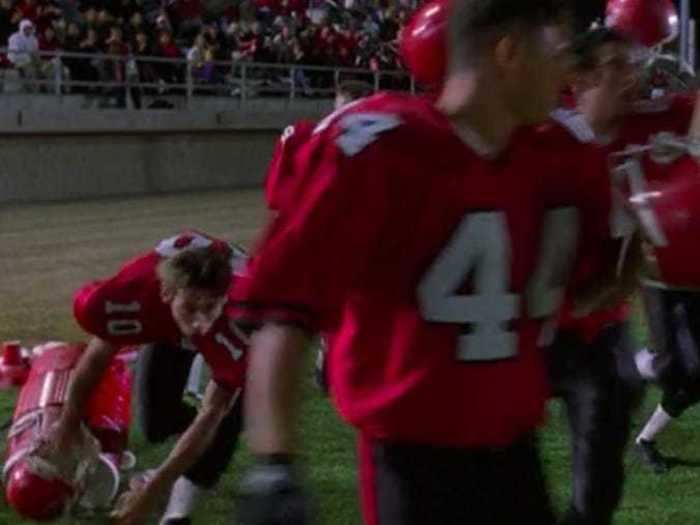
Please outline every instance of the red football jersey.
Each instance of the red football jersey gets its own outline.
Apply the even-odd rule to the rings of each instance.
[[[604,146],[610,153],[618,152],[630,145],[646,145],[651,137],[660,132],[671,132],[681,136],[686,136],[690,127],[696,99],[695,94],[678,94],[647,102],[639,107],[637,111],[625,117],[617,134],[616,139]]]
[[[539,344],[544,323],[556,310],[567,281],[567,269],[579,246],[578,219],[598,216],[581,203],[593,191],[574,175],[566,179],[551,162],[558,157],[542,146],[530,130],[519,131],[509,149],[490,161],[478,155],[456,135],[450,123],[427,100],[398,94],[382,94],[346,107],[322,121],[294,159],[294,174],[307,174],[302,197],[290,214],[278,216],[269,228],[249,266],[247,279],[238,279],[231,293],[234,316],[244,322],[289,321],[334,334],[329,370],[335,404],[347,421],[374,437],[462,447],[504,445],[541,423],[548,388]],[[576,170],[588,162],[585,154],[565,168]]]
[[[587,166],[590,171],[582,176],[586,183],[592,185],[600,196],[599,211],[600,227],[608,230],[608,240],[580,254],[573,283],[582,285],[595,278],[596,273],[608,270],[608,266],[614,264],[621,254],[622,240],[617,237],[616,217],[619,211],[612,201],[611,193],[605,193],[602,188],[612,186],[608,166],[608,154],[605,149],[593,144],[595,138],[592,130],[581,114],[574,110],[561,109],[554,112],[552,120],[537,130],[550,142],[552,150],[561,151],[562,141],[575,148],[570,142],[589,144],[586,149],[590,158]],[[560,328],[576,331],[585,342],[592,342],[604,327],[613,322],[620,322],[626,319],[628,314],[628,307],[625,303],[601,310],[584,317],[575,317],[573,298],[568,296],[562,307],[558,324]],[[554,143],[547,137],[557,130],[560,144]],[[574,155],[564,155],[563,162],[569,162],[577,157]],[[568,170],[563,169],[559,171],[566,176]]]
[[[695,101],[695,95],[676,95],[643,103],[634,113],[625,117],[614,139],[605,141],[600,146],[600,151],[607,159],[611,153],[619,152],[631,145],[646,145],[652,136],[660,132],[672,132],[683,136],[687,134],[691,122]],[[605,326],[624,321],[630,316],[630,305],[625,302],[613,307],[598,311],[582,318],[573,317],[572,304],[568,302],[562,310],[561,327],[576,331],[585,341],[592,342]],[[617,218],[624,222],[623,211],[619,210],[613,214],[613,222]],[[613,224],[613,235],[621,234],[618,225]],[[613,249],[619,252],[622,244],[613,244]]]
[[[291,195],[295,186],[294,181],[291,176],[293,169],[293,156],[310,137],[316,125],[314,121],[302,120],[293,125],[287,127],[282,134],[276,145],[272,160],[265,181],[265,194],[268,206],[272,210],[279,211],[292,199]]]
[[[223,387],[232,390],[242,387],[245,368],[245,345],[242,334],[225,314],[218,319],[206,335],[196,335],[190,338],[184,337],[172,316],[170,306],[161,300],[160,282],[156,273],[157,265],[163,258],[172,256],[181,250],[193,247],[203,247],[223,242],[198,233],[187,232],[163,241],[154,249],[128,262],[112,278],[89,283],[77,291],[74,302],[74,317],[85,331],[118,347],[161,342],[179,345],[199,351],[211,369],[213,379]]]

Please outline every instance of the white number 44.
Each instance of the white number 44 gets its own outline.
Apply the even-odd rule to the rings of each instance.
[[[470,325],[470,332],[459,337],[457,359],[464,361],[486,361],[512,358],[517,354],[517,335],[509,329],[509,323],[519,317],[521,297],[509,291],[511,267],[510,241],[505,215],[500,212],[477,212],[464,217],[448,244],[428,270],[418,287],[418,300],[424,319],[435,322]],[[525,293],[528,315],[533,318],[550,317],[559,305],[574,256],[577,240],[578,217],[576,208],[560,208],[547,213],[544,221],[540,259]],[[456,293],[471,274],[472,293],[468,295]]]
[[[397,116],[391,114],[379,113],[358,113],[354,114],[350,114],[342,118],[339,124],[343,131],[336,140],[337,146],[348,156],[353,156],[359,153],[378,138],[380,134],[395,128],[400,125],[401,121]]]

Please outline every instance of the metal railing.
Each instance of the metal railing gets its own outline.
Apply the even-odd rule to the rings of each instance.
[[[374,71],[352,68],[263,63],[247,61],[209,61],[199,67],[184,58],[173,59],[153,56],[100,54],[57,51],[51,52],[46,51],[35,54],[26,66],[8,68],[19,72],[13,82],[19,84],[18,92],[40,92],[60,96],[72,93],[79,93],[122,98],[129,106],[138,95],[178,95],[184,97],[187,105],[197,96],[212,95],[234,97],[244,101],[251,98],[272,97],[293,99],[305,97],[312,98],[331,98],[341,81],[352,78],[367,81],[375,91],[390,89],[415,92],[415,82],[404,70]],[[1,80],[3,93],[11,93],[6,88],[8,74],[3,74]],[[0,48],[0,53],[7,53],[7,48]]]

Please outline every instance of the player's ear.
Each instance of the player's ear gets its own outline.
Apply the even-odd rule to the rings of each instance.
[[[599,86],[602,80],[602,74],[599,70],[595,69],[590,71],[582,72],[576,75],[576,88],[577,92],[581,93],[589,90]]]
[[[175,294],[171,287],[169,287],[161,283],[160,292],[160,296],[162,301],[167,304],[171,303],[174,298]]]
[[[522,52],[523,54],[524,39],[512,33],[507,33],[498,38],[493,49],[493,57],[497,66],[504,69],[510,69],[517,68]]]

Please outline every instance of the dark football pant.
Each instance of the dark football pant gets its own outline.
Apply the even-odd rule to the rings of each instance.
[[[571,504],[564,522],[568,525],[609,525],[621,498],[624,479],[624,453],[630,432],[632,411],[639,405],[643,391],[643,384],[634,364],[634,353],[627,323],[616,323],[604,329],[592,344],[587,344],[573,331],[563,330],[558,333],[553,344],[547,351],[549,369],[554,395],[564,402],[571,433],[573,487]]]
[[[551,525],[555,523],[539,459],[535,436],[528,435],[509,447],[497,450],[477,449],[450,449],[419,445],[391,443],[360,436],[358,444],[360,488],[364,521],[364,525],[521,525],[525,523]]]
[[[183,402],[183,395],[195,353],[178,347],[165,344],[154,344],[143,347],[140,353],[137,371],[138,407],[140,428],[149,442],[161,442],[173,435],[182,433],[193,421],[197,412],[196,408]],[[240,396],[229,413],[222,421],[213,441],[196,463],[185,475],[194,484],[203,488],[213,488],[228,466],[235,450],[242,427],[242,400]]]
[[[661,406],[671,417],[678,417],[686,410],[700,401],[700,354],[698,350],[700,339],[700,292],[663,289],[645,285],[643,292],[651,339],[651,346],[659,354],[656,361],[659,385],[662,390]]]

